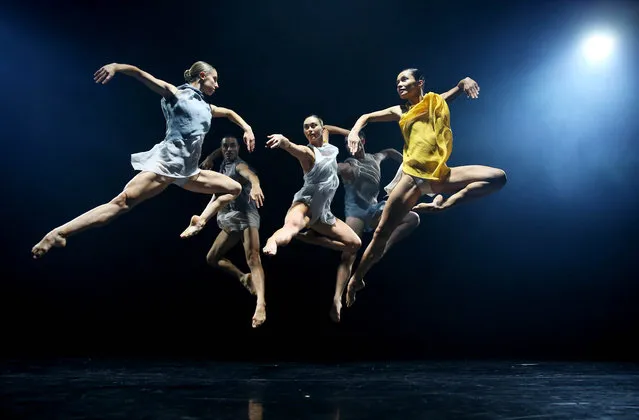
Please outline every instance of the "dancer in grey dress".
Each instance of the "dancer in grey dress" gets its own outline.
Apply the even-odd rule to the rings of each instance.
[[[173,183],[189,191],[218,195],[214,212],[227,205],[241,193],[241,185],[229,177],[212,171],[201,171],[198,166],[203,138],[210,128],[211,118],[225,117],[244,129],[244,140],[251,152],[254,148],[254,137],[251,127],[234,111],[208,104],[203,96],[211,96],[218,87],[218,72],[209,64],[199,60],[183,73],[186,83],[178,87],[157,78],[135,66],[114,63],[103,66],[94,75],[95,83],[108,83],[118,72],[132,77],[162,96],[161,105],[167,123],[165,139],[146,152],[133,154],[130,159],[134,169],[141,171],[127,183],[123,191],[109,202],[101,205],[50,231],[32,250],[33,258],[40,258],[53,247],[64,247],[69,236],[90,228],[105,225],[142,202],[159,194]]]
[[[203,169],[211,169],[215,160],[220,157],[224,157],[218,171],[242,184],[242,191],[236,199],[217,213],[217,223],[221,230],[207,255],[207,261],[211,266],[220,268],[238,280],[249,292],[257,297],[256,308],[252,320],[252,328],[257,328],[266,321],[266,308],[264,286],[264,272],[261,264],[259,231],[260,217],[258,210],[263,204],[264,198],[259,178],[239,156],[239,143],[235,137],[227,136],[222,139],[221,146],[209,155],[199,166]],[[216,198],[214,195],[201,215],[192,217],[189,227],[181,234],[183,238],[191,237],[201,231],[214,214],[213,209],[216,205]],[[224,255],[241,240],[244,247],[245,255],[250,272],[245,274]]]
[[[294,144],[280,134],[274,134],[269,136],[267,147],[283,149],[299,160],[304,173],[304,184],[294,197],[293,202],[286,215],[283,227],[276,231],[267,241],[263,251],[266,255],[275,255],[279,247],[287,245],[301,230],[307,227],[325,237],[325,241],[319,245],[338,251],[356,253],[361,245],[361,241],[355,232],[344,222],[332,214],[330,206],[339,182],[336,157],[339,149],[324,140],[324,129],[322,120],[314,115],[306,118],[303,125],[304,133],[309,143],[305,146]]]
[[[363,240],[363,233],[371,232],[376,228],[386,201],[378,201],[380,190],[381,172],[380,163],[390,158],[401,164],[402,160],[402,154],[394,149],[386,149],[374,154],[366,153],[364,149],[365,137],[360,131],[361,147],[355,155],[338,164],[338,173],[342,179],[345,191],[345,223]],[[334,322],[341,322],[342,296],[347,282],[350,277],[357,253],[345,251],[342,255],[340,265],[338,269],[333,304],[329,315]],[[420,218],[415,212],[410,212],[392,234],[387,244],[385,253],[396,243],[409,235],[419,224]],[[309,231],[295,237],[307,243],[320,245],[329,239]],[[348,136],[350,130],[330,125],[325,125],[327,137],[331,134]]]

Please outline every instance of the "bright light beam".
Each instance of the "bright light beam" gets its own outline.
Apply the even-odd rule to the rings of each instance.
[[[585,58],[591,63],[595,63],[603,61],[609,57],[614,49],[615,41],[611,35],[600,33],[598,34],[594,34],[586,38],[582,46],[582,50]]]

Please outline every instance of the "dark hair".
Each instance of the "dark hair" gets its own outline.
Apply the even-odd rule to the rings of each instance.
[[[225,139],[230,139],[234,140],[239,146],[239,142],[238,139],[234,136],[233,136],[227,135],[229,136],[224,136],[221,140],[222,143]]]
[[[304,119],[308,118],[312,118],[310,117],[318,119],[320,123],[320,126],[323,127],[324,125],[324,123],[322,119],[318,116],[314,114],[308,116]]]
[[[419,69],[415,68],[408,68],[401,71],[403,72],[408,71],[415,79],[416,81],[420,81],[420,80],[425,82],[425,79],[423,74]]]

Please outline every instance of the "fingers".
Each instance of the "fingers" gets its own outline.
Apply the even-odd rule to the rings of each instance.
[[[270,148],[274,148],[278,146],[279,144],[279,140],[277,139],[271,139],[266,142],[266,147]]]

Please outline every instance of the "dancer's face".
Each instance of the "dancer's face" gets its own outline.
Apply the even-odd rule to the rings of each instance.
[[[239,145],[236,138],[230,137],[226,137],[222,139],[221,144],[222,152],[225,159],[232,161],[236,160],[238,156],[239,150]]]
[[[403,71],[397,76],[396,85],[397,92],[401,99],[408,100],[419,96],[423,87],[423,81],[421,80],[417,81],[410,71],[407,70]]]
[[[205,95],[211,96],[215,92],[217,88],[219,88],[217,71],[214,69],[204,75],[200,73],[200,89]]]
[[[303,127],[304,133],[308,141],[315,146],[318,147],[322,146],[323,142],[322,133],[323,128],[318,118],[314,117],[309,117],[304,120]]]

